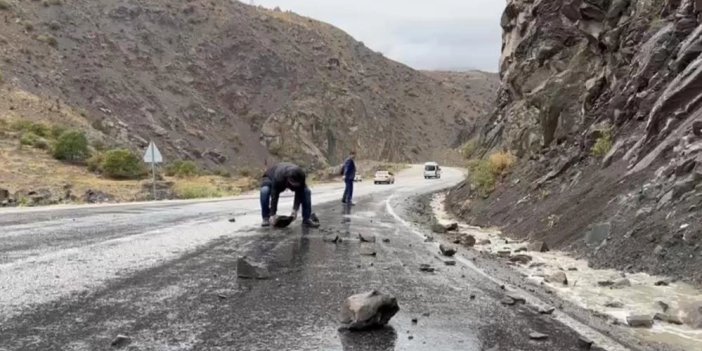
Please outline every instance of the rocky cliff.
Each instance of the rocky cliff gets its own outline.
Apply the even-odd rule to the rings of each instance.
[[[702,60],[701,1],[683,0],[509,0],[501,21],[504,31],[500,75],[502,82],[495,111],[484,120],[480,138],[482,156],[497,151],[509,151],[518,158],[511,174],[503,177],[487,199],[478,197],[469,181],[450,192],[449,203],[453,211],[481,225],[500,225],[514,237],[545,240],[553,247],[569,249],[588,257],[594,265],[674,275],[687,281],[702,282],[701,222],[699,218],[702,201]]]
[[[445,89],[441,81],[385,58],[333,26],[287,12],[267,10],[228,0],[149,1],[133,0],[116,2],[107,0],[39,1],[3,0],[0,10],[0,66],[6,91],[24,90],[46,100],[73,107],[96,129],[106,134],[111,143],[143,147],[151,138],[158,143],[169,159],[182,158],[196,160],[205,166],[262,165],[266,159],[287,159],[313,166],[339,162],[350,149],[358,149],[361,158],[401,161],[423,160],[448,149],[461,128],[485,111],[483,102],[476,108]]]

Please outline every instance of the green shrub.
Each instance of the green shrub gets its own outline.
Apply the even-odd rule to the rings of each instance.
[[[166,168],[166,175],[172,177],[185,178],[194,177],[200,174],[197,166],[194,162],[190,161],[185,161],[179,160],[169,164]]]
[[[50,136],[55,139],[59,139],[62,134],[67,131],[67,128],[64,127],[59,125],[52,125],[50,128]]]
[[[175,190],[176,196],[180,199],[191,199],[210,198],[214,198],[223,197],[225,194],[214,186],[206,185],[184,185],[180,186],[176,186]]]
[[[106,152],[100,167],[104,175],[114,179],[138,179],[143,177],[146,173],[145,168],[140,159],[135,154],[128,150],[124,149],[115,149]]]
[[[461,153],[465,159],[471,159],[473,156],[476,150],[477,150],[478,144],[477,140],[474,139],[469,141],[465,144],[463,146],[461,149]]]
[[[94,152],[91,157],[86,160],[86,164],[89,171],[92,172],[98,173],[102,172],[102,165],[105,159],[105,157],[104,153],[100,152]]]
[[[591,148],[592,155],[598,158],[601,158],[607,155],[613,146],[612,134],[611,130],[602,130],[600,137],[596,141],[595,145]]]
[[[45,139],[30,131],[29,131],[22,133],[22,134],[20,138],[20,144],[26,146],[30,146],[39,148],[43,148],[43,145],[48,145],[48,144]]]
[[[40,137],[48,138],[52,138],[51,132],[51,128],[47,124],[39,122],[35,122],[24,120],[18,120],[12,123],[12,129],[20,132],[30,132]]]
[[[9,10],[11,6],[11,3],[7,0],[0,0],[0,10]]]
[[[475,160],[471,161],[469,165],[469,176],[471,183],[479,194],[484,197],[488,196],[495,188],[498,178],[506,175],[515,163],[516,159],[510,152],[498,152],[490,155],[487,159]]]
[[[63,132],[58,139],[54,147],[53,155],[55,159],[66,161],[83,161],[89,157],[88,140],[83,132],[72,130]]]
[[[213,173],[214,175],[219,176],[225,178],[231,178],[232,176],[231,172],[226,169],[222,168],[220,168],[213,171]]]

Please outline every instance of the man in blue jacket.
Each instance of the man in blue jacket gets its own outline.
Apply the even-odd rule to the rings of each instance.
[[[276,224],[279,198],[280,194],[288,189],[294,192],[294,201],[293,210],[291,216],[296,219],[300,205],[302,208],[303,226],[315,228],[319,227],[319,223],[311,221],[312,209],[311,192],[306,183],[306,174],[299,166],[289,163],[283,162],[269,168],[264,174],[262,180],[260,195],[261,208],[263,221],[261,226],[266,227]]]
[[[344,177],[345,185],[345,189],[344,194],[342,198],[342,203],[352,206],[355,205],[352,201],[353,195],[354,180],[356,175],[356,166],[354,160],[356,154],[355,151],[352,151],[347,159],[344,164],[342,169],[342,173]]]

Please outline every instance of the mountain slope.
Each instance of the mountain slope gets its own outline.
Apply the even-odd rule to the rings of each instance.
[[[484,102],[479,108],[471,107],[443,88],[441,82],[383,57],[334,27],[287,12],[272,11],[226,0],[206,1],[131,1],[83,0],[64,2],[23,2],[9,0],[10,6],[1,13],[9,20],[0,22],[1,58],[5,84],[85,111],[85,119],[114,143],[142,147],[151,139],[156,141],[169,159],[186,158],[197,160],[205,166],[261,165],[267,160],[288,159],[314,167],[338,163],[350,149],[358,149],[361,158],[395,161],[415,161],[433,157],[447,149],[458,136],[458,129],[484,112]]]
[[[509,151],[519,158],[511,174],[499,179],[494,192],[485,200],[475,192],[475,186],[467,183],[452,191],[448,201],[453,211],[482,225],[502,225],[512,236],[547,241],[551,247],[573,250],[589,257],[592,265],[671,275],[692,282],[702,283],[700,244],[702,229],[699,216],[702,199],[702,121],[700,82],[702,31],[699,2],[688,0],[665,1],[593,0],[509,0],[502,19],[504,33],[500,75],[502,82],[496,110],[481,122],[480,144],[483,156],[499,151]]]

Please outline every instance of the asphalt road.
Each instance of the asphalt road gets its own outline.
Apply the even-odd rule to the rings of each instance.
[[[315,210],[322,222],[321,229],[302,229],[298,222],[284,230],[258,228],[260,220],[256,194],[217,202],[181,202],[3,211],[0,219],[0,350],[109,350],[111,341],[119,334],[131,337],[127,350],[555,350],[578,350],[578,324],[567,326],[567,319],[539,314],[531,303],[519,306],[505,306],[500,303],[506,293],[500,282],[473,265],[469,254],[460,256],[457,266],[446,266],[436,253],[437,242],[425,242],[422,235],[426,229],[411,225],[413,215],[409,205],[414,197],[458,183],[463,176],[459,170],[446,169],[442,180],[423,180],[420,168],[415,167],[398,175],[396,185],[375,185],[367,181],[357,186],[357,206],[347,211],[338,201],[342,190],[340,184],[317,186],[313,191]],[[345,296],[373,289],[396,295],[401,309],[386,329],[363,333],[351,333],[338,331],[337,313]],[[267,280],[241,280],[236,277],[236,260],[242,255],[268,265],[274,277]],[[375,234],[377,244],[359,243],[358,233]],[[434,273],[421,273],[418,266],[425,262],[439,269]],[[533,331],[548,334],[548,339],[536,342],[528,337]],[[326,243],[323,237],[338,234],[344,241],[338,244]],[[290,208],[292,199],[287,195],[280,205],[281,210]],[[362,255],[370,249],[378,252],[375,257]]]

